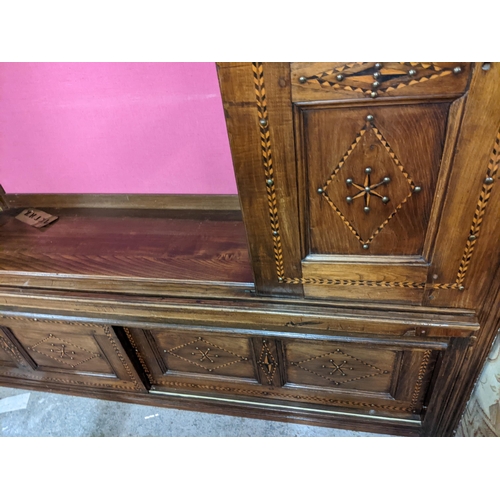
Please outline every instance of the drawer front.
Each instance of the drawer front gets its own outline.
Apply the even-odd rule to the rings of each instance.
[[[292,93],[292,101],[297,102],[303,102],[321,100],[356,99],[375,99],[383,97],[411,97],[441,95],[457,95],[465,92],[471,71],[471,64],[447,62],[442,63],[406,62],[388,62],[384,63],[352,62],[345,63],[335,62],[328,63],[291,63]]]
[[[269,404],[289,404],[318,405],[329,408],[340,407],[373,413],[401,416],[421,413],[442,344],[424,343],[413,340],[380,340],[357,338],[337,340],[332,335],[320,340],[304,340],[290,334],[273,332],[264,337],[249,331],[239,330],[229,334],[200,329],[193,331],[173,327],[169,329],[145,330],[131,328],[125,330],[138,354],[151,382],[153,391],[199,395],[217,398],[250,399],[256,401],[265,401]]]
[[[33,319],[0,317],[0,377],[11,377],[60,385],[131,391],[145,392],[145,388],[139,378],[111,326],[67,322],[55,322]]]

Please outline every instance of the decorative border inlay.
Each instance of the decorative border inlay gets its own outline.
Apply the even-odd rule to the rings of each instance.
[[[132,335],[128,327],[122,327],[131,345],[135,352],[144,372],[146,375],[150,383],[152,384],[156,383],[143,357],[141,352],[138,348]]]
[[[415,412],[420,396],[422,388],[424,376],[426,372],[432,351],[430,350],[426,350],[422,359],[418,374],[417,380],[412,397],[410,405],[410,411]]]
[[[183,387],[193,389],[201,389],[224,392],[245,394],[253,396],[267,396],[276,397],[280,399],[297,400],[309,401],[322,404],[335,404],[341,406],[353,406],[367,408],[378,408],[384,410],[389,410],[405,412],[413,411],[408,407],[401,406],[383,405],[371,403],[324,398],[312,396],[304,396],[279,392],[265,391],[260,391],[247,389],[201,384],[165,381],[160,385],[167,385],[170,387]]]
[[[283,252],[279,228],[279,218],[273,167],[272,162],[272,147],[269,126],[263,67],[263,63],[255,62],[251,64],[253,70],[261,140],[262,158],[265,174],[271,230],[272,234],[278,282],[289,284],[337,285],[358,286],[397,287],[425,289],[427,283],[353,280],[337,280],[317,278],[293,278],[285,277]],[[497,174],[500,161],[500,128],[490,156],[487,174],[483,184],[474,216],[472,221],[471,230],[457,274],[456,282],[451,284],[433,284],[430,288],[439,289],[453,289],[464,290],[463,282],[472,257],[475,245],[484,216],[487,204],[490,198],[493,183]],[[338,170],[343,164],[365,132],[357,136],[346,154],[337,167]],[[333,69],[333,71],[352,67],[364,63],[354,63]],[[409,63],[414,66],[422,63]],[[435,66],[439,70],[443,69]]]
[[[302,77],[305,79],[303,83],[307,83],[316,84],[324,88],[329,88],[337,90],[344,90],[356,92],[369,96],[372,92],[372,89],[366,89],[349,84],[345,84],[334,81],[325,80],[325,78],[333,75],[336,73],[340,74],[346,70],[352,69],[366,65],[371,63],[363,62],[358,62],[354,63],[350,63],[307,77]],[[443,68],[433,63],[403,62],[398,63],[409,68],[417,68],[434,71],[436,73],[429,75],[416,78],[411,78],[406,81],[401,81],[395,86],[389,86],[385,88],[377,88],[377,93],[390,93],[391,91],[453,74],[453,70],[447,68]],[[346,74],[347,77],[356,75]],[[369,68],[365,68],[367,71]]]
[[[6,352],[10,355],[22,366],[29,366],[25,359],[24,359],[19,351],[9,339],[5,337],[0,333],[0,347]]]

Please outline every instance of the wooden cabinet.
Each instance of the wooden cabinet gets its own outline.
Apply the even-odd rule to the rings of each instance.
[[[68,206],[68,199],[51,207],[57,197],[28,198],[29,202],[61,217],[56,226],[43,232],[16,225],[15,210],[20,198],[6,196],[0,226],[0,302],[0,384],[45,388],[124,401],[408,435],[451,435],[500,321],[497,304],[500,299],[500,197],[498,191],[500,153],[500,64],[490,63],[219,63],[218,70],[242,212],[224,197],[224,211],[203,201],[159,207],[164,200],[141,200],[140,211],[126,205],[130,201],[92,198],[92,209]]]
[[[145,389],[115,333],[111,326],[32,319],[25,319],[18,317],[0,317],[0,376],[21,380],[33,381],[37,387],[69,387],[73,386],[111,390],[145,392]]]

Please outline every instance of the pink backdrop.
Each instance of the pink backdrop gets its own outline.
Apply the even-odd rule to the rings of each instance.
[[[215,65],[211,63],[0,63],[0,183],[8,193],[106,193],[235,194],[236,188]]]

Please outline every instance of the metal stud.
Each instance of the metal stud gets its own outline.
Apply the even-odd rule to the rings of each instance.
[[[372,87],[376,89],[376,88],[380,86],[380,82],[376,81],[372,83]]]
[[[387,197],[385,195],[382,199],[382,201],[385,205],[386,204],[391,200]]]
[[[462,72],[462,68],[458,66],[454,68],[453,71],[454,74],[460,74]]]
[[[350,203],[348,204],[352,203],[353,200],[352,197],[349,196],[347,197],[346,198],[347,203]]]
[[[268,123],[267,120],[263,119],[262,118],[259,122],[261,125],[265,127],[265,125],[266,127]]]
[[[372,98],[374,98],[378,97],[378,93],[376,91],[372,91],[370,94],[371,99]]]
[[[370,207],[369,206],[365,206],[364,208],[364,212],[367,213],[371,212],[370,211]]]
[[[369,244],[364,244],[363,243],[362,248],[366,250],[369,249]]]
[[[468,238],[469,241],[473,241],[476,240],[477,237],[474,235],[470,235]]]
[[[268,179],[267,178],[266,183],[268,186],[272,186],[274,183],[273,179]]]
[[[415,193],[421,192],[422,188],[419,186],[415,186],[413,190],[415,192],[417,192]]]
[[[458,287],[459,291],[464,291],[465,289],[466,288],[462,285],[461,285]]]
[[[391,180],[390,177],[386,176],[388,177],[385,177],[383,178],[383,182],[386,184],[390,183]]]
[[[378,70],[380,69],[384,66],[383,65],[382,63],[375,63],[374,67],[376,67],[374,68]]]
[[[378,72],[374,72],[373,74],[373,78],[376,80],[377,80],[381,77],[381,73],[377,71]]]
[[[303,76],[302,75],[299,79],[299,82],[303,84],[307,82],[307,78]]]
[[[417,72],[415,69],[411,69],[408,71],[408,75],[413,77],[414,76],[418,73]]]
[[[365,186],[364,189],[364,190],[366,193],[370,193],[371,192],[371,188],[369,186]]]
[[[323,193],[323,189],[322,188],[318,188],[317,191],[318,194],[322,194]]]
[[[348,178],[347,180],[346,178],[346,183],[348,186],[352,185],[353,181],[353,179],[352,178]]]
[[[372,115],[367,115],[366,120],[370,122],[374,120],[374,116]]]
[[[367,167],[366,166],[365,171],[366,174],[370,174],[372,172],[372,168],[371,167]]]
[[[485,184],[490,185],[494,182],[494,179],[491,177],[487,177],[484,181]]]
[[[283,282],[283,278],[282,277],[278,277],[278,281],[281,282]]]
[[[278,236],[279,234],[279,232],[277,231],[273,231],[273,236]]]
[[[338,81],[342,81],[344,78],[345,77],[341,74],[338,74],[336,77],[336,78]]]

